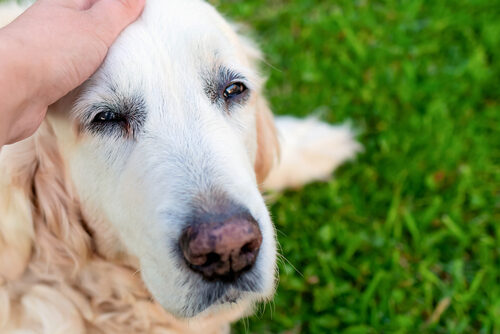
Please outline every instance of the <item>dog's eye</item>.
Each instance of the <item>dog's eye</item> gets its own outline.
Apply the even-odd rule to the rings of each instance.
[[[226,87],[223,93],[225,99],[230,99],[239,95],[243,93],[247,90],[247,88],[243,83],[239,82],[233,82]]]
[[[105,111],[99,113],[94,117],[93,122],[94,123],[116,122],[121,122],[125,121],[125,120],[124,116],[118,113],[110,111]]]

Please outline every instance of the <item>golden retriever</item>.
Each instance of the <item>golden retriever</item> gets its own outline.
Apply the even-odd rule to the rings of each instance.
[[[148,0],[142,16],[121,34],[98,71],[80,87],[50,107],[48,116],[36,134],[27,140],[3,148],[0,155],[0,333],[228,333],[230,323],[250,313],[254,303],[272,298],[276,279],[276,245],[274,229],[260,190],[293,187],[315,180],[329,177],[335,167],[354,156],[360,149],[348,127],[333,127],[313,119],[301,120],[285,117],[274,120],[263,95],[264,81],[257,70],[260,54],[251,42],[243,37],[208,4],[199,0]],[[0,8],[0,26],[12,20],[22,9],[9,3]]]

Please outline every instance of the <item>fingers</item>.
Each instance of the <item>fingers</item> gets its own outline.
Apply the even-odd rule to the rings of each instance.
[[[124,28],[137,19],[144,7],[145,0],[88,0],[93,4],[88,11],[89,15],[94,19],[100,36],[106,44],[109,47]]]

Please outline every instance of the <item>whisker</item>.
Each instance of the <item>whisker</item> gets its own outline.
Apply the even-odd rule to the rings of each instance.
[[[297,274],[299,274],[303,279],[304,277],[304,276],[287,258],[283,255],[279,253],[278,254],[278,258],[282,260],[286,261],[286,263],[290,265],[294,270]]]

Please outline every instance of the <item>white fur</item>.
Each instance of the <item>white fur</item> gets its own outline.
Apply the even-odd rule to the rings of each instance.
[[[127,28],[114,44],[101,68],[83,88],[73,110],[76,119],[80,120],[92,111],[91,106],[125,97],[137,96],[144,99],[147,115],[142,136],[135,141],[107,136],[84,135],[82,139],[69,134],[67,122],[54,116],[52,122],[57,136],[63,138],[61,149],[82,205],[112,224],[118,233],[124,249],[139,259],[142,277],[149,289],[166,310],[181,317],[197,315],[196,307],[200,302],[198,296],[212,289],[199,276],[193,274],[180,258],[171,256],[192,209],[189,205],[195,195],[221,192],[237,203],[242,203],[258,221],[263,235],[263,243],[254,269],[259,278],[260,292],[245,294],[245,299],[252,300],[270,296],[274,288],[275,245],[274,234],[268,212],[256,184],[253,169],[255,141],[247,139],[256,135],[253,126],[255,110],[238,108],[229,115],[213,105],[205,95],[201,76],[220,65],[235,69],[249,79],[248,85],[258,93],[260,82],[236,35],[225,21],[206,3],[194,0],[176,1],[149,0],[141,18]]]

